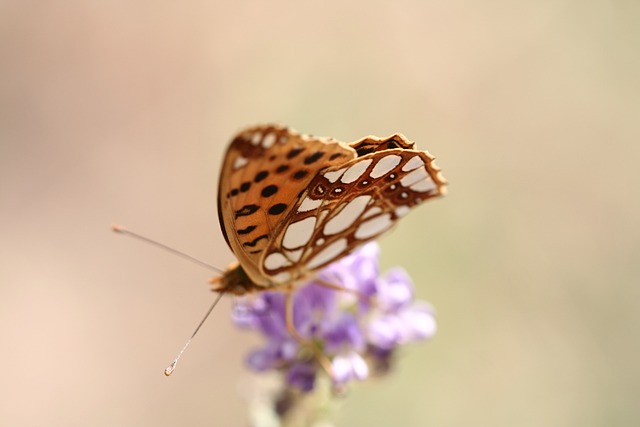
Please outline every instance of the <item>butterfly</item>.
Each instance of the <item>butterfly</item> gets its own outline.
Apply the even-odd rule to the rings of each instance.
[[[248,128],[238,133],[230,143],[222,164],[218,194],[218,213],[223,236],[238,260],[222,276],[212,280],[215,290],[239,295],[251,292],[286,288],[353,251],[361,245],[376,238],[391,228],[414,207],[430,199],[444,195],[446,182],[429,152],[415,149],[415,145],[399,133],[386,138],[368,136],[349,144],[334,139],[304,135],[281,125],[267,124]]]

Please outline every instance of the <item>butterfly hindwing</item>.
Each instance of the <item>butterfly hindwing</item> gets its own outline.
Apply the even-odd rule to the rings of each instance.
[[[429,199],[444,194],[445,183],[433,161],[433,157],[425,151],[414,150],[414,144],[399,134],[384,139],[367,137],[350,145],[359,156],[335,166],[330,165],[323,169],[313,178],[290,211],[264,253],[262,273],[277,282],[294,280],[312,270],[325,266],[347,254],[362,244],[377,237],[389,229],[413,207]]]

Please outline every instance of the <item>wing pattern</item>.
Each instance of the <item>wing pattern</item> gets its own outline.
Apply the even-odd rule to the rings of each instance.
[[[376,238],[389,229],[412,208],[425,201],[444,194],[446,183],[429,152],[415,150],[415,145],[399,133],[388,138],[367,137],[350,145],[358,156],[336,165],[328,165],[315,176],[297,198],[297,202],[282,220],[272,240],[268,241],[261,260],[261,273],[275,284],[293,281],[346,255],[361,245]]]
[[[241,131],[232,141],[223,161],[218,192],[218,212],[223,235],[249,278],[258,286],[270,286],[274,280],[261,269],[265,249],[278,239],[278,231],[286,223],[299,199],[322,169],[341,165],[355,158],[357,154],[355,150],[346,144],[332,139],[311,137],[277,125],[261,125]]]

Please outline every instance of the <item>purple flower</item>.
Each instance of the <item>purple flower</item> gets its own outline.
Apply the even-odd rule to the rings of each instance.
[[[309,392],[313,390],[315,385],[316,373],[317,367],[310,361],[302,361],[291,364],[286,373],[286,379],[288,384],[304,392]]]
[[[371,372],[388,373],[396,348],[412,341],[429,338],[435,333],[436,325],[433,311],[428,304],[414,301],[413,283],[404,270],[397,267],[380,277],[378,265],[379,248],[376,243],[368,243],[354,253],[332,264],[319,272],[315,278],[297,288],[293,297],[293,323],[298,334],[324,355],[325,363],[319,363],[318,354],[310,351],[309,346],[301,343],[288,331],[286,321],[286,294],[276,291],[259,293],[238,298],[234,308],[233,320],[241,328],[258,330],[266,339],[265,345],[251,352],[248,357],[248,366],[257,371],[277,370],[283,372],[288,384],[304,392],[313,391],[319,371],[328,370],[335,387],[342,387],[353,380],[365,380]],[[332,289],[325,284],[346,289],[343,291]]]
[[[350,351],[349,353],[343,354],[337,354],[333,359],[331,365],[333,369],[334,381],[338,384],[344,384],[353,379],[362,380],[366,379],[369,373],[369,369],[367,363],[360,354],[354,351]]]

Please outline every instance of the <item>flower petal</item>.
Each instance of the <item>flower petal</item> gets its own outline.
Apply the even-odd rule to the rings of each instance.
[[[332,362],[332,367],[334,378],[334,382],[338,384],[343,384],[353,379],[362,380],[367,379],[369,372],[368,366],[363,358],[357,352],[350,352],[348,353],[335,356]]]
[[[317,371],[315,364],[307,362],[303,362],[301,363],[296,363],[291,366],[287,373],[287,383],[292,386],[297,388],[304,392],[309,392],[314,389]]]
[[[378,304],[383,311],[389,312],[399,310],[409,304],[413,298],[413,284],[406,271],[400,268],[396,268],[391,270],[382,278],[377,281]]]

